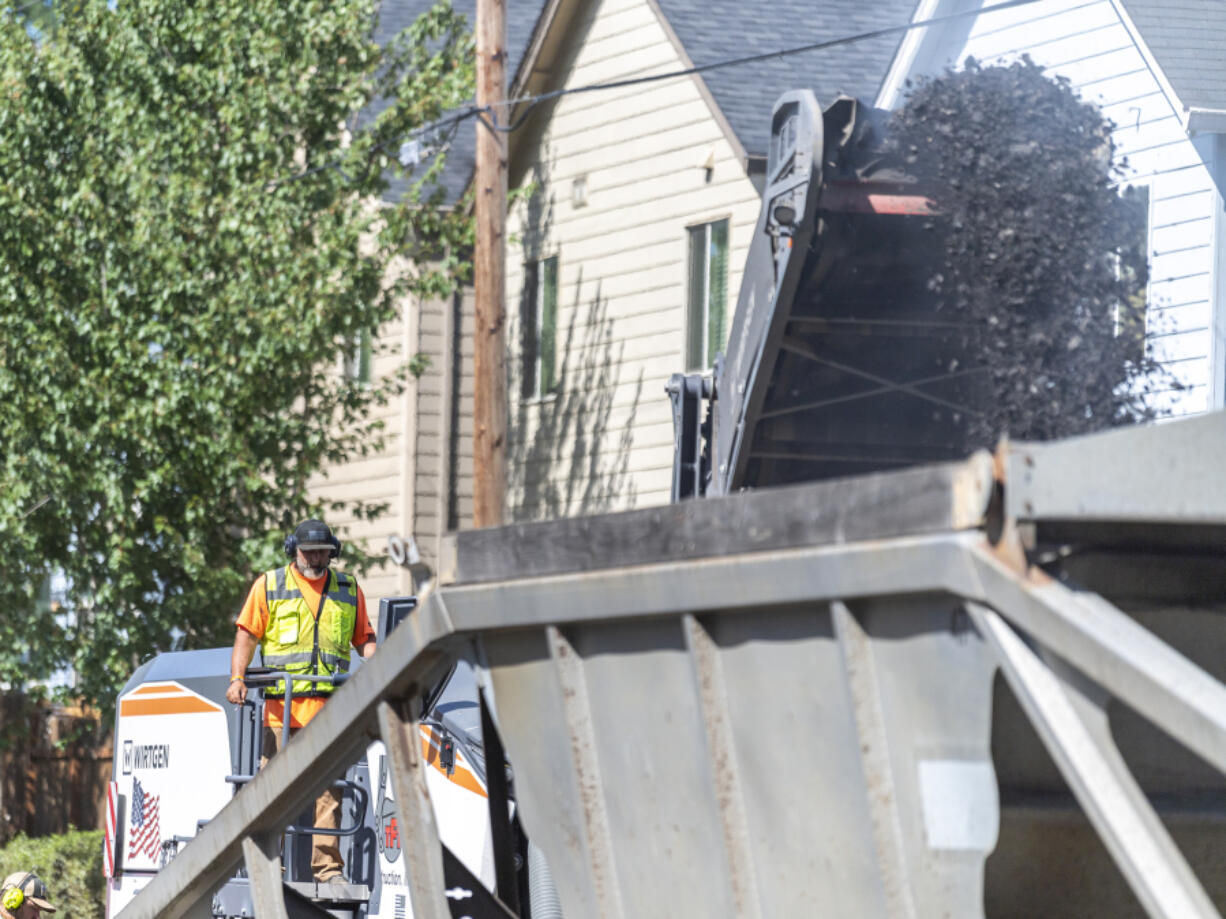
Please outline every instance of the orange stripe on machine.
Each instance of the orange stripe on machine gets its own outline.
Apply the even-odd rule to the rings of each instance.
[[[120,717],[154,715],[204,713],[221,712],[220,706],[176,683],[169,682],[150,684],[140,687],[120,700]]]
[[[420,730],[422,742],[422,751],[427,763],[451,782],[481,797],[489,797],[486,790],[476,775],[465,765],[462,757],[457,750],[454,768],[449,776],[440,761],[439,740],[432,729],[422,726]]]

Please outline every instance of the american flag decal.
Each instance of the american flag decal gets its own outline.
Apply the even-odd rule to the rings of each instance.
[[[138,779],[133,779],[133,787],[128,852],[128,859],[138,854],[143,854],[150,859],[154,859],[160,846],[159,807],[160,796],[145,793]]]

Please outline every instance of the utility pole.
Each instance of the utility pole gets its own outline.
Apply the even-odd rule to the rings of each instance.
[[[506,406],[505,327],[505,229],[507,198],[507,134],[491,129],[490,124],[505,121],[508,109],[498,105],[506,100],[505,46],[506,24],[506,0],[476,0],[476,103],[487,110],[476,124],[474,292],[475,296],[474,389],[474,524],[478,527],[498,525],[503,521],[505,499],[507,410]]]

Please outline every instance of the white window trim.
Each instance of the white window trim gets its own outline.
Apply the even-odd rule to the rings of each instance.
[[[709,313],[710,309],[709,288],[710,284],[709,253],[710,227],[724,220],[728,224],[727,243],[728,293],[731,294],[731,264],[733,223],[731,214],[727,213],[687,223],[683,234],[685,277],[685,317],[681,361],[687,373],[711,371],[712,366],[705,366],[705,356],[709,348],[710,320]],[[689,355],[689,341],[693,318],[690,311],[691,297],[689,262],[690,256],[689,245],[692,231],[702,227],[706,230],[707,245],[702,276],[703,290],[702,342],[701,353],[704,357],[701,366],[690,366]],[[735,311],[735,301],[729,296],[730,312]],[[731,315],[725,315],[725,324],[729,323]]]
[[[545,263],[551,260],[556,262],[555,275],[555,352],[554,357],[556,365],[557,354],[556,328],[558,308],[557,299],[561,291],[559,255],[556,251],[548,254],[543,254],[528,264],[532,267],[531,273],[535,275],[534,308],[534,324],[533,393],[523,397],[524,403],[530,405],[550,403],[557,398],[555,378],[555,391],[542,392],[541,386],[542,382],[543,358],[541,345],[542,341],[544,310],[543,286],[545,273],[542,269]]]
[[[1211,338],[1209,367],[1210,387],[1207,398],[1207,407],[1210,411],[1226,408],[1226,214],[1224,210],[1224,196],[1221,190],[1226,182],[1226,135],[1217,135],[1214,139],[1214,161],[1211,173],[1214,179],[1214,216],[1211,240],[1213,256],[1213,272],[1211,318]]]
[[[340,372],[345,381],[367,387],[373,384],[375,378],[374,365],[377,334],[374,330],[359,331],[356,336],[347,341],[348,347],[343,351],[340,357]],[[362,348],[366,339],[369,343],[370,353],[369,379],[361,380]]]

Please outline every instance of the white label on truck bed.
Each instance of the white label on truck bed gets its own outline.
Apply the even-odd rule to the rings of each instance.
[[[963,850],[990,851],[996,846],[999,829],[999,795],[994,769],[991,761],[975,760],[920,760],[918,767],[918,776],[926,840],[929,848],[936,850]]]

